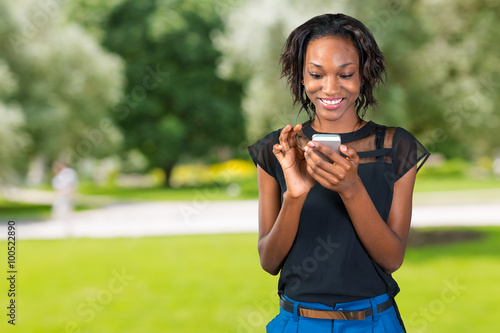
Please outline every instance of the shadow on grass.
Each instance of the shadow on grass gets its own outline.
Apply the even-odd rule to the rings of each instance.
[[[425,230],[420,230],[412,228],[409,235],[407,246],[410,247],[417,247],[429,245],[445,244],[466,242],[484,239],[486,236],[486,234],[477,230],[450,229]]]
[[[411,229],[408,241],[406,258],[414,262],[447,257],[452,258],[481,256],[492,257],[498,260],[498,253],[500,253],[500,227],[467,227],[453,228],[445,227],[447,228]]]

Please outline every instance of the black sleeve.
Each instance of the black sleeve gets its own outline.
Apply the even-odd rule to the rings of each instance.
[[[393,163],[395,163],[395,181],[397,181],[412,168],[417,164],[417,172],[428,158],[430,154],[422,144],[410,133],[402,128],[397,128],[393,140],[393,148],[394,154],[393,159]]]
[[[274,144],[279,143],[279,135],[280,131],[274,131],[252,145],[248,147],[249,152],[252,159],[255,164],[260,166],[263,170],[276,179],[276,163],[278,163],[276,158],[272,151]]]

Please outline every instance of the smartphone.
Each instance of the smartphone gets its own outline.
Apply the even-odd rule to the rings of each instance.
[[[314,141],[322,144],[328,147],[334,151],[338,153],[340,153],[339,146],[340,148],[341,143],[341,139],[340,135],[334,134],[314,134],[312,137],[312,141]],[[316,151],[325,161],[332,162],[331,160],[322,154],[318,151]]]

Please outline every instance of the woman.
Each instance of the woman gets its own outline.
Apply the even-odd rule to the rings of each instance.
[[[408,132],[401,128],[388,127],[362,120],[367,108],[377,104],[372,92],[385,73],[385,60],[370,31],[358,20],[342,14],[327,14],[313,18],[294,30],[288,38],[281,58],[282,75],[287,78],[296,103],[309,114],[311,120],[293,127],[289,125],[270,134],[248,148],[257,168],[259,195],[259,240],[258,247],[262,268],[273,275],[279,274],[280,314],[267,325],[267,332],[403,332],[404,327],[393,298],[400,289],[391,274],[399,268],[403,261],[410,226],[413,188],[417,170],[424,162],[430,153]],[[338,153],[310,139],[315,133],[335,133],[341,136],[342,144]],[[317,152],[331,159],[326,162]]]

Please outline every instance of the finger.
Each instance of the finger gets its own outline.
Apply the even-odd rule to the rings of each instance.
[[[284,147],[282,148],[286,151],[290,149],[289,140],[289,135],[292,128],[293,127],[289,124],[285,126],[281,132],[280,137],[280,144]]]
[[[334,165],[323,160],[320,156],[315,153],[310,154],[313,155],[306,158],[307,166],[307,170],[310,175],[319,183],[327,189],[330,184],[339,184],[339,179],[333,171],[332,173],[332,169]]]
[[[336,178],[331,175],[323,175],[317,172],[312,172],[309,166],[308,165],[307,170],[308,172],[314,180],[325,188],[329,188],[332,189],[332,186],[336,186],[340,181]]]
[[[335,172],[334,171],[334,167],[335,165],[330,161],[325,161],[321,155],[316,150],[311,148],[308,146],[306,146],[304,156],[308,165],[310,165],[313,170],[318,169],[322,169],[329,173]]]
[[[352,164],[344,158],[338,154],[334,152],[340,159],[339,163],[333,163],[325,160],[313,149],[306,145],[306,161],[310,167],[312,171],[325,180],[335,184],[346,177],[348,171],[352,168]],[[320,181],[318,178],[317,180],[319,183]]]
[[[345,155],[346,155],[347,160],[352,162],[356,164],[357,166],[359,163],[359,156],[354,148],[345,145],[341,145],[339,148],[341,152]]]
[[[274,146],[273,144],[273,153],[276,157],[278,161],[279,163],[280,161],[280,164],[284,157],[283,151],[283,146],[279,144],[275,144]]]
[[[289,140],[288,140],[290,147],[298,147],[298,145],[296,141],[296,136],[298,132],[302,129],[302,124],[296,124],[291,130],[289,134]]]
[[[295,134],[302,129],[302,124],[298,124],[293,127],[293,131],[294,133],[292,134]]]
[[[350,167],[350,163],[337,152],[322,144],[314,141],[309,141],[308,146],[320,152],[326,157],[330,159],[333,163],[336,163],[341,165],[345,167]]]

